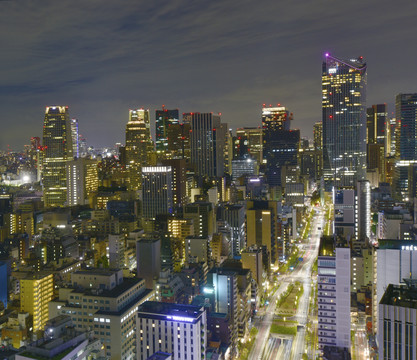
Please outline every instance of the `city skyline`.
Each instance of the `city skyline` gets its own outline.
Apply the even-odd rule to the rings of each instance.
[[[177,108],[182,112],[222,112],[222,120],[234,129],[244,126],[261,126],[261,104],[282,104],[294,113],[293,127],[301,129],[301,135],[312,137],[313,124],[321,118],[320,99],[320,64],[325,51],[342,58],[365,57],[369,67],[367,106],[387,102],[389,115],[393,114],[395,95],[414,91],[414,49],[401,46],[411,40],[415,27],[412,14],[417,5],[399,8],[393,3],[372,1],[355,5],[355,15],[350,14],[351,4],[329,4],[327,0],[312,4],[270,3],[260,6],[249,1],[241,2],[238,8],[232,1],[212,2],[201,6],[183,1],[159,5],[127,1],[122,8],[114,4],[37,1],[25,4],[17,1],[2,1],[0,5],[0,28],[5,35],[1,45],[5,50],[0,58],[2,85],[0,89],[0,122],[3,128],[0,138],[0,149],[22,150],[32,136],[40,136],[44,107],[50,105],[69,105],[70,116],[79,119],[79,132],[95,147],[111,146],[122,141],[129,108],[145,107],[151,109],[151,121],[154,126],[154,111],[164,104],[168,109]]]

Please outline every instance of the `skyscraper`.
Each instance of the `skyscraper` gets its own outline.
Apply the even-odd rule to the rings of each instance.
[[[129,110],[129,120],[126,126],[126,146],[125,150],[126,158],[126,165],[129,172],[129,185],[130,189],[135,190],[139,189],[141,185],[141,174],[140,176],[141,167],[148,165],[150,156],[153,150],[153,145],[150,132],[150,121],[149,110],[141,109],[137,109],[135,110]]]
[[[172,176],[172,168],[169,166],[157,166],[153,167],[142,167],[143,209],[143,215],[145,218],[155,220],[156,216],[164,214],[164,215],[171,214],[173,210]]]
[[[191,134],[190,138],[191,142],[191,163],[195,165],[196,174],[200,176],[217,177],[222,177],[224,174],[224,157],[225,137],[227,129],[227,125],[221,123],[221,119],[219,114],[207,113],[192,113],[191,126]]]
[[[320,120],[320,122],[316,122],[313,127],[314,142],[314,146],[315,150],[322,150],[323,148],[323,124]]]
[[[267,167],[266,173],[269,186],[281,186],[281,168],[285,165],[297,165],[297,159],[300,137],[300,130],[290,130],[290,121],[294,116],[284,107],[279,105],[278,107],[263,107],[262,112],[263,144],[263,157],[266,161]]]
[[[70,120],[71,124],[71,133],[73,149],[73,156],[78,158],[80,156],[79,147],[79,138],[78,119],[74,119],[76,118]]]
[[[67,184],[68,189],[67,194],[67,206],[83,205],[88,204],[89,196],[95,191],[97,191],[99,185],[98,172],[98,161],[96,160],[85,158],[79,158],[67,162],[66,168]]]
[[[166,160],[162,160],[162,165],[167,166],[172,168],[172,194],[173,202],[174,206],[181,207],[187,203],[186,186],[186,159],[168,159]]]
[[[398,94],[396,97],[396,120],[397,124],[396,129],[397,132],[396,141],[394,183],[395,196],[402,201],[408,201],[408,173],[410,165],[417,162],[417,93],[412,93],[410,94]]]
[[[71,125],[67,106],[52,106],[46,108],[43,131],[44,158],[42,179],[44,195],[44,203],[46,207],[62,206],[66,203],[67,197],[67,189],[66,166],[67,161],[73,159],[73,149],[72,142]]]
[[[387,120],[388,113],[387,112],[387,104],[376,104],[366,110],[367,122],[367,144],[375,144],[377,143],[384,144],[385,134],[385,128]]]
[[[165,109],[164,104],[161,110],[156,110],[156,142],[155,140],[157,156],[162,159],[169,158],[168,145],[168,129],[171,125],[175,124],[179,124],[179,113],[178,109],[172,110]]]
[[[357,180],[365,179],[366,175],[366,73],[367,66],[362,57],[356,59],[344,60],[334,57],[326,53],[322,68],[322,99],[323,143],[323,154],[324,176],[327,187],[335,182],[335,186],[355,186]]]
[[[238,128],[236,131],[236,136],[234,144],[234,150],[233,159],[241,159],[248,155],[257,161],[259,166],[262,162],[263,157],[262,154],[263,147],[262,138],[263,132],[262,128]]]

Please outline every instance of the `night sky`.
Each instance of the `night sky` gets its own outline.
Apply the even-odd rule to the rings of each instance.
[[[400,92],[417,92],[417,19],[417,1],[349,1],[291,0],[287,1],[177,0],[70,0],[2,0],[0,6],[0,150],[5,150],[8,143],[14,151],[20,151],[32,136],[41,136],[45,105],[69,105],[71,117],[79,118],[80,133],[86,137],[88,144],[96,147],[112,146],[117,142],[123,142],[129,108],[143,107],[151,109],[152,120],[157,107],[178,108],[181,112],[221,112],[223,121],[233,128],[245,126],[260,126],[261,104],[282,104],[295,114],[292,128],[300,128],[302,136],[312,136],[313,123],[321,119],[321,64],[324,51],[341,58],[364,56],[368,64],[368,105],[387,102],[392,112],[395,95]]]

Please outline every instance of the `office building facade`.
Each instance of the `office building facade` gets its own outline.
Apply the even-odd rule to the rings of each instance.
[[[101,269],[95,269],[77,271],[71,274],[71,286],[59,289],[59,297],[49,303],[50,319],[59,315],[70,315],[77,330],[94,330],[94,335],[103,345],[106,357],[112,360],[131,360],[136,359],[136,337],[135,330],[137,309],[143,302],[154,299],[155,291],[146,289],[144,280],[135,278],[123,278],[123,270]]]
[[[350,315],[350,288],[351,284],[350,273],[350,249],[345,241],[336,239],[332,237],[322,237],[320,244],[318,259],[318,293],[317,297],[318,305],[318,335],[319,349],[322,350],[326,346],[335,346],[350,349],[351,330]]]
[[[67,193],[67,205],[69,206],[84,205],[89,204],[89,199],[98,189],[99,184],[98,173],[98,161],[96,160],[84,158],[78,158],[67,162],[66,166],[67,186],[68,186]]]
[[[126,144],[125,148],[126,166],[129,173],[129,186],[131,190],[138,190],[141,185],[141,168],[148,165],[151,156],[153,152],[153,144],[150,131],[150,115],[148,109],[138,109],[134,110],[129,110],[129,120],[126,126]]]
[[[53,298],[54,283],[52,274],[39,274],[35,275],[30,275],[26,278],[20,280],[20,312],[26,312],[33,316],[33,331],[42,330],[44,326],[49,318],[49,311],[48,304]]]
[[[409,201],[409,167],[416,163],[417,163],[417,93],[409,93],[407,94],[398,94],[396,97],[396,102],[395,106],[396,118],[395,155],[395,166],[393,184],[394,190],[394,194],[397,200],[404,201]]]
[[[172,354],[172,359],[177,360],[191,360],[204,359],[206,355],[207,341],[207,325],[206,312],[203,308],[195,306],[165,303],[149,301],[141,305],[137,312],[137,321],[136,325],[137,337],[137,360],[146,360],[159,351]]]
[[[156,166],[152,167],[142,167],[142,180],[143,202],[143,218],[155,220],[157,215],[165,215],[172,214],[173,210],[172,172],[172,168],[169,166]]]
[[[67,188],[66,165],[68,161],[73,159],[73,147],[72,140],[71,125],[69,117],[68,106],[51,106],[46,107],[43,130],[43,164],[42,177],[44,204],[48,207],[65,206],[67,199]]]
[[[170,158],[168,143],[168,130],[170,126],[179,124],[179,113],[178,109],[170,110],[166,109],[163,105],[162,110],[156,110],[156,123],[155,132],[156,138],[155,143],[157,156],[160,159]]]
[[[267,181],[270,186],[279,186],[283,185],[281,173],[282,167],[287,165],[292,166],[296,166],[300,139],[300,130],[290,130],[290,122],[293,118],[293,114],[282,105],[277,107],[263,107],[262,111],[263,147],[263,158],[266,163],[266,171]]]
[[[323,154],[324,176],[328,189],[333,183],[337,186],[355,186],[357,181],[366,178],[366,97],[367,67],[362,57],[355,59],[345,60],[334,57],[327,53],[322,68],[322,112],[323,134]]]
[[[417,318],[417,301],[416,297],[417,289],[416,281],[409,280],[404,285],[397,285],[389,284],[378,306],[379,311],[378,333],[379,359],[402,359],[409,360],[417,358],[416,334]]]
[[[196,174],[200,176],[215,177],[222,177],[224,174],[224,154],[226,145],[225,140],[227,128],[226,124],[221,123],[221,118],[219,114],[209,113],[192,113],[191,118],[191,133],[190,137],[191,147],[191,162],[195,167]]]

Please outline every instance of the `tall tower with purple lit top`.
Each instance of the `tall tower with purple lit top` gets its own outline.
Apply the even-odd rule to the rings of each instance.
[[[362,57],[348,60],[343,60],[326,53],[322,68],[322,108],[323,130],[323,173],[326,186],[329,190],[332,184],[338,187],[343,186],[355,186],[357,181],[366,179],[366,88],[367,66]]]

